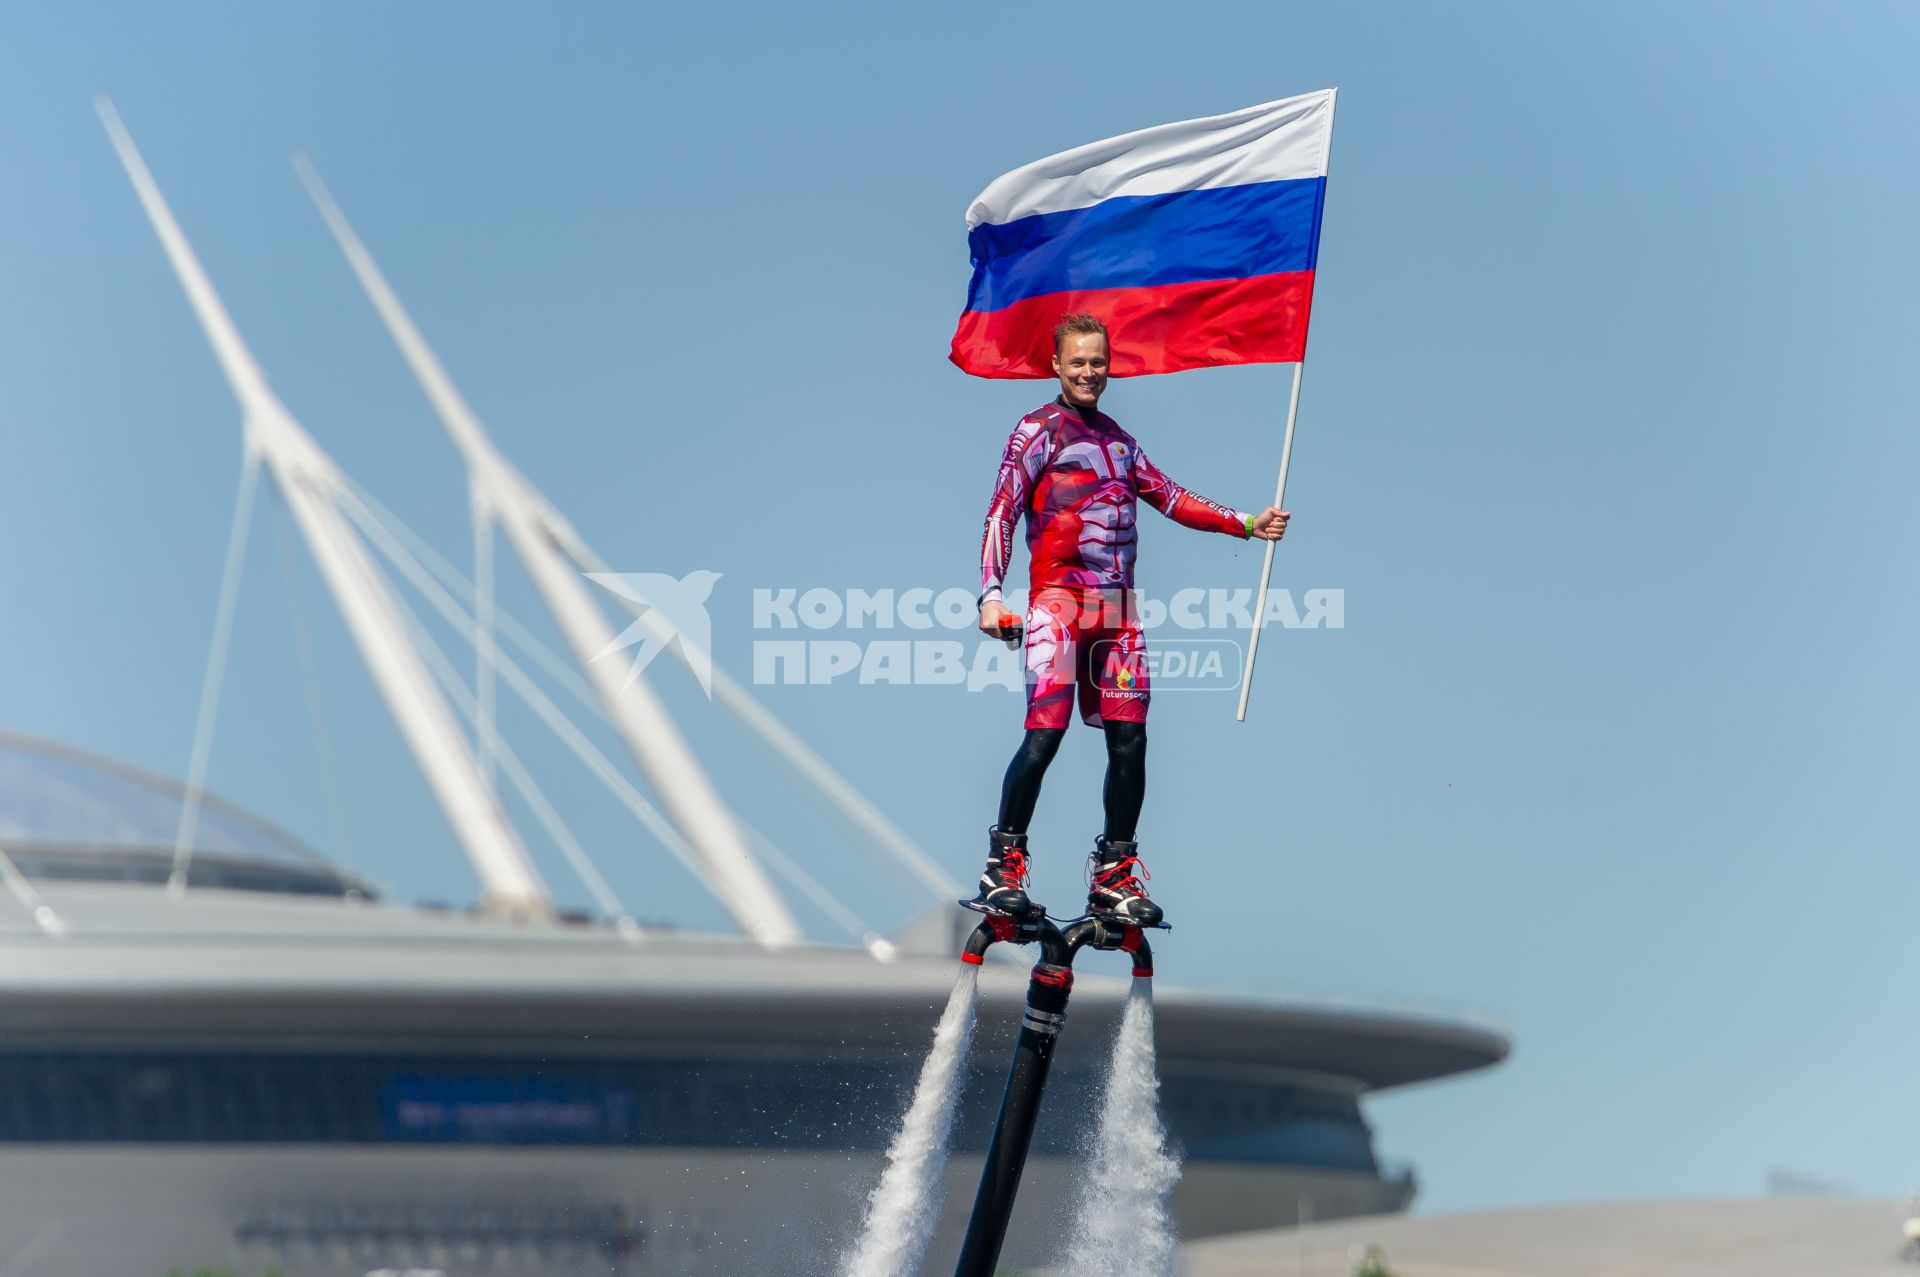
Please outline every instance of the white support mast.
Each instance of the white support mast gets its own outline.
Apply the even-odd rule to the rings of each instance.
[[[478,518],[490,516],[502,528],[632,756],[695,854],[699,876],[745,932],[765,946],[798,943],[802,934],[735,819],[649,683],[629,676],[624,663],[596,659],[615,643],[615,631],[591,595],[567,547],[578,538],[542,495],[500,454],[309,163],[300,158],[295,166],[363,287],[467,464]]]
[[[399,604],[371,556],[336,504],[345,476],[275,395],[188,243],[111,103],[102,97],[97,106],[109,136],[242,409],[247,448],[258,453],[282,492],[387,706],[481,881],[486,908],[514,915],[547,916],[552,912],[548,894],[421,657],[407,638]]]

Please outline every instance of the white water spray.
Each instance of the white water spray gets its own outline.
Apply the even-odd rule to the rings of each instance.
[[[921,1070],[915,1092],[887,1156],[885,1170],[871,1194],[862,1233],[842,1269],[844,1277],[911,1277],[918,1269],[938,1217],[939,1193],[954,1115],[975,1020],[978,966],[964,964],[935,1032],[933,1046]]]
[[[1099,1105],[1099,1118],[1077,1196],[1064,1273],[1099,1273],[1104,1277],[1172,1277],[1176,1237],[1166,1202],[1181,1173],[1180,1161],[1168,1149],[1159,1110],[1151,978],[1135,978],[1126,1003]]]

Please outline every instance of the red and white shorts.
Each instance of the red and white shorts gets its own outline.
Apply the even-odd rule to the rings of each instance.
[[[1146,649],[1132,592],[1088,594],[1056,589],[1036,591],[1031,595],[1025,621],[1025,658],[1027,685],[1026,728],[1066,728],[1077,698],[1082,721],[1099,728],[1105,720],[1145,723],[1150,699]]]

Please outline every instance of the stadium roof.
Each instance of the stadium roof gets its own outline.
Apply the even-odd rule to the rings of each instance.
[[[108,1022],[130,1032],[184,1029],[189,1020],[264,1031],[489,1031],[530,1036],[590,1032],[599,1038],[627,1027],[657,1036],[663,1022],[699,1023],[701,1034],[820,1048],[846,1042],[850,1017],[885,1050],[921,1042],[959,967],[951,956],[907,956],[883,964],[856,947],[809,946],[771,954],[737,936],[650,930],[635,944],[607,925],[521,921],[311,895],[199,889],[169,900],[156,885],[42,880],[39,893],[68,925],[57,939],[40,934],[27,910],[0,909],[0,1015],[14,1031],[58,1034]],[[1164,1054],[1314,1074],[1370,1091],[1486,1067],[1505,1057],[1508,1039],[1494,1028],[1398,1010],[1230,997],[1172,986],[1157,991]],[[1075,1042],[1098,1040],[1117,1011],[1126,982],[1090,956],[1075,989]],[[1025,991],[1023,961],[985,970],[982,993],[1010,1011]]]
[[[171,867],[186,789],[177,781],[51,741],[0,730],[0,846],[29,877],[76,878],[146,881],[163,880]],[[367,891],[310,848],[261,817],[208,794],[203,794],[191,848],[194,883],[341,894],[348,890]]]

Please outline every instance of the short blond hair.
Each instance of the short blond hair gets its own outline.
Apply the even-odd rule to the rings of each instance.
[[[1111,341],[1106,325],[1094,315],[1083,311],[1065,315],[1059,320],[1053,331],[1055,354],[1059,354],[1067,337],[1071,335],[1101,335],[1111,347]]]

